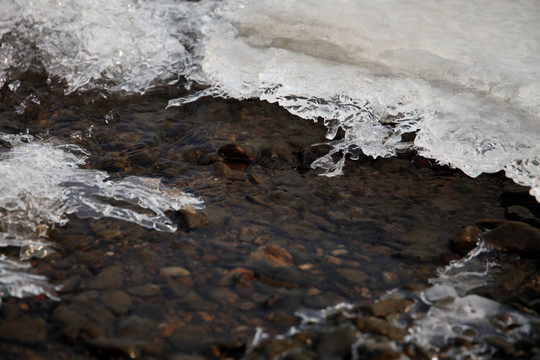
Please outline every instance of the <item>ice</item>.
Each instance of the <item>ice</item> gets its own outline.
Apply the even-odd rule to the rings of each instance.
[[[36,137],[26,134],[15,135],[0,133],[0,139],[10,144],[10,148],[0,152],[0,247],[20,247],[20,258],[43,257],[54,250],[54,245],[47,241],[47,231],[54,226],[61,226],[67,223],[69,214],[74,214],[82,218],[95,218],[109,217],[135,223],[148,228],[161,231],[174,232],[177,225],[164,214],[168,210],[179,210],[185,207],[200,208],[204,205],[201,200],[177,189],[164,187],[158,179],[131,176],[121,180],[112,181],[106,172],[82,168],[88,153],[79,146],[67,143],[47,135]],[[38,284],[43,281],[25,272],[12,272],[21,268],[2,261],[0,265],[0,291],[6,292],[13,296],[39,291],[43,286]],[[124,207],[112,204],[113,201],[124,203]],[[32,283],[37,287],[31,288]]]
[[[176,83],[189,88],[193,82],[208,86],[205,90],[169,101],[169,106],[179,106],[204,96],[217,96],[241,99],[256,98],[277,103],[297,116],[326,123],[331,151],[312,165],[329,176],[342,174],[346,155],[356,158],[360,152],[373,157],[387,157],[411,148],[436,161],[462,170],[473,177],[485,172],[504,171],[519,183],[531,187],[531,193],[539,199],[540,168],[537,163],[540,132],[540,8],[535,0],[451,1],[386,0],[375,3],[365,0],[271,0],[263,2],[254,0],[199,1],[147,0],[92,1],[74,0],[0,0],[0,38],[0,85],[16,89],[17,74],[30,68],[44,69],[52,82],[59,80],[64,84],[66,93],[96,89],[106,97],[109,92],[143,93],[156,86],[169,86]],[[417,133],[413,143],[401,141],[404,133]]]
[[[485,172],[504,171],[522,184],[533,187],[532,193],[538,197],[539,166],[534,165],[540,139],[540,9],[534,0],[515,2],[500,0],[490,2],[457,0],[445,2],[388,0],[375,3],[367,1],[303,1],[293,0],[260,2],[253,0],[237,1],[231,0],[216,9],[214,23],[205,27],[204,54],[201,70],[193,76],[212,87],[201,93],[243,99],[253,97],[277,103],[300,117],[315,120],[322,119],[329,128],[328,138],[333,139],[339,127],[345,132],[344,137],[330,142],[332,151],[312,165],[326,170],[326,176],[343,173],[344,157],[348,153],[355,157],[359,150],[369,156],[391,156],[411,145],[401,142],[401,135],[407,132],[417,132],[413,147],[422,155],[459,169],[473,177]],[[182,100],[172,100],[170,105],[182,104]]]
[[[407,335],[402,338],[390,341],[383,337],[397,352],[409,355],[409,350],[420,346],[434,359],[442,358],[463,359],[490,359],[501,351],[495,345],[499,339],[502,343],[514,344],[521,341],[538,341],[533,328],[540,321],[539,317],[529,312],[520,312],[491,299],[475,294],[474,289],[489,286],[498,269],[497,259],[500,255],[497,250],[484,243],[481,243],[464,258],[440,269],[437,276],[430,280],[432,285],[423,290],[393,289],[379,299],[383,301],[389,299],[409,299],[413,302],[403,313],[387,316],[385,320],[391,326],[406,330]],[[346,326],[357,317],[372,315],[370,311],[364,312],[366,303],[356,306],[345,302],[323,309],[301,309],[294,314],[300,318],[300,325],[291,328],[283,334],[275,336],[275,340],[284,339],[287,345],[289,339],[297,339],[319,333],[332,332],[337,326]],[[367,344],[380,342],[381,336],[376,330],[357,333],[357,341],[351,346],[352,359],[362,359],[358,349]],[[258,328],[256,342],[267,341],[275,346],[271,337],[262,330]],[[247,351],[254,351],[255,345]]]
[[[60,79],[66,83],[66,94],[81,89],[92,89],[143,93],[157,84],[174,83],[185,74],[191,72],[195,58],[189,53],[194,46],[196,37],[190,34],[199,30],[193,24],[199,20],[196,11],[205,12],[204,5],[189,2],[120,0],[113,2],[102,0],[88,2],[83,0],[0,0],[0,37],[4,35],[0,56],[0,79],[9,77],[12,71],[23,71],[36,63],[43,66],[51,79]]]

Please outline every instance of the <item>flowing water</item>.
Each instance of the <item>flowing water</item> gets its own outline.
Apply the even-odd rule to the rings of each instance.
[[[479,232],[510,215],[512,205],[522,206],[519,219],[538,227],[540,192],[540,6],[534,1],[367,2],[361,1],[102,1],[0,0],[0,248],[0,292],[3,302],[0,330],[3,351],[14,358],[39,352],[49,357],[113,356],[175,358],[190,354],[214,358],[376,358],[381,354],[398,358],[529,358],[537,354],[539,276],[534,254],[508,254],[481,242],[467,257],[447,242],[465,226],[480,224]],[[401,305],[389,312],[374,310],[391,301]]]

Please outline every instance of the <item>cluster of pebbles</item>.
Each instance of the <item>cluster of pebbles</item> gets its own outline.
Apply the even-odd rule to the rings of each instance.
[[[432,351],[414,343],[396,350],[391,342],[408,337],[407,329],[391,322],[413,306],[415,299],[383,297],[391,289],[418,291],[427,287],[439,268],[466,255],[475,246],[479,236],[500,250],[500,261],[508,269],[487,286],[473,292],[534,315],[540,311],[540,294],[538,204],[521,188],[498,174],[469,178],[458,171],[438,166],[413,154],[402,154],[396,158],[348,160],[345,175],[334,178],[320,177],[309,165],[328,149],[311,144],[325,142],[323,125],[300,120],[274,105],[256,101],[238,101],[206,98],[180,108],[164,109],[172,93],[155,93],[140,97],[105,99],[90,94],[65,96],[43,87],[24,87],[16,94],[2,92],[0,117],[4,130],[42,132],[76,143],[91,152],[87,167],[108,171],[114,179],[132,175],[161,178],[165,185],[198,195],[207,207],[202,210],[187,209],[168,214],[179,226],[177,233],[162,233],[119,220],[70,218],[67,225],[51,230],[48,235],[57,252],[32,262],[35,271],[59,286],[57,302],[43,296],[4,299],[0,314],[0,351],[4,357],[21,359],[66,358],[224,359],[229,358],[350,358],[355,351],[365,359],[430,358]],[[538,350],[529,339],[517,344],[497,342],[495,356],[524,357]],[[339,308],[318,325],[300,328],[304,314],[343,303],[357,304],[343,312]],[[10,109],[30,94],[39,99],[18,115]],[[359,333],[376,336],[376,342],[358,343]],[[92,127],[91,136],[77,136]],[[300,329],[290,336],[290,328]]]

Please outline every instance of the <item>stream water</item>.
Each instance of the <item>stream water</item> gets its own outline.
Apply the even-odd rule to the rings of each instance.
[[[540,8],[533,2],[451,2],[447,4],[385,1],[377,6],[360,2],[144,1],[0,1],[0,103],[0,347],[8,358],[254,358],[464,358],[531,358],[538,356],[540,275],[537,262],[540,207],[538,203],[539,105],[538,43]]]

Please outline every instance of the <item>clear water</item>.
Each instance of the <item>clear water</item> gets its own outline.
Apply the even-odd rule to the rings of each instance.
[[[67,215],[74,214],[82,218],[95,218],[110,217],[135,223],[154,230],[174,232],[177,226],[163,213],[167,210],[178,210],[187,206],[200,209],[202,201],[192,195],[183,193],[179,190],[162,187],[159,179],[136,177],[129,177],[122,180],[112,181],[106,172],[81,168],[88,154],[84,149],[49,136],[39,138],[29,135],[13,135],[0,133],[0,138],[4,145],[9,144],[10,148],[0,153],[0,242],[0,248],[11,247],[19,247],[21,260],[36,257],[43,257],[55,249],[47,240],[47,232],[52,226],[64,226],[68,220]],[[40,285],[44,279],[19,271],[26,268],[12,262],[5,262],[3,257],[0,261],[0,294],[18,296],[43,293],[53,294]],[[124,206],[111,204],[113,200],[117,202],[125,202]]]

